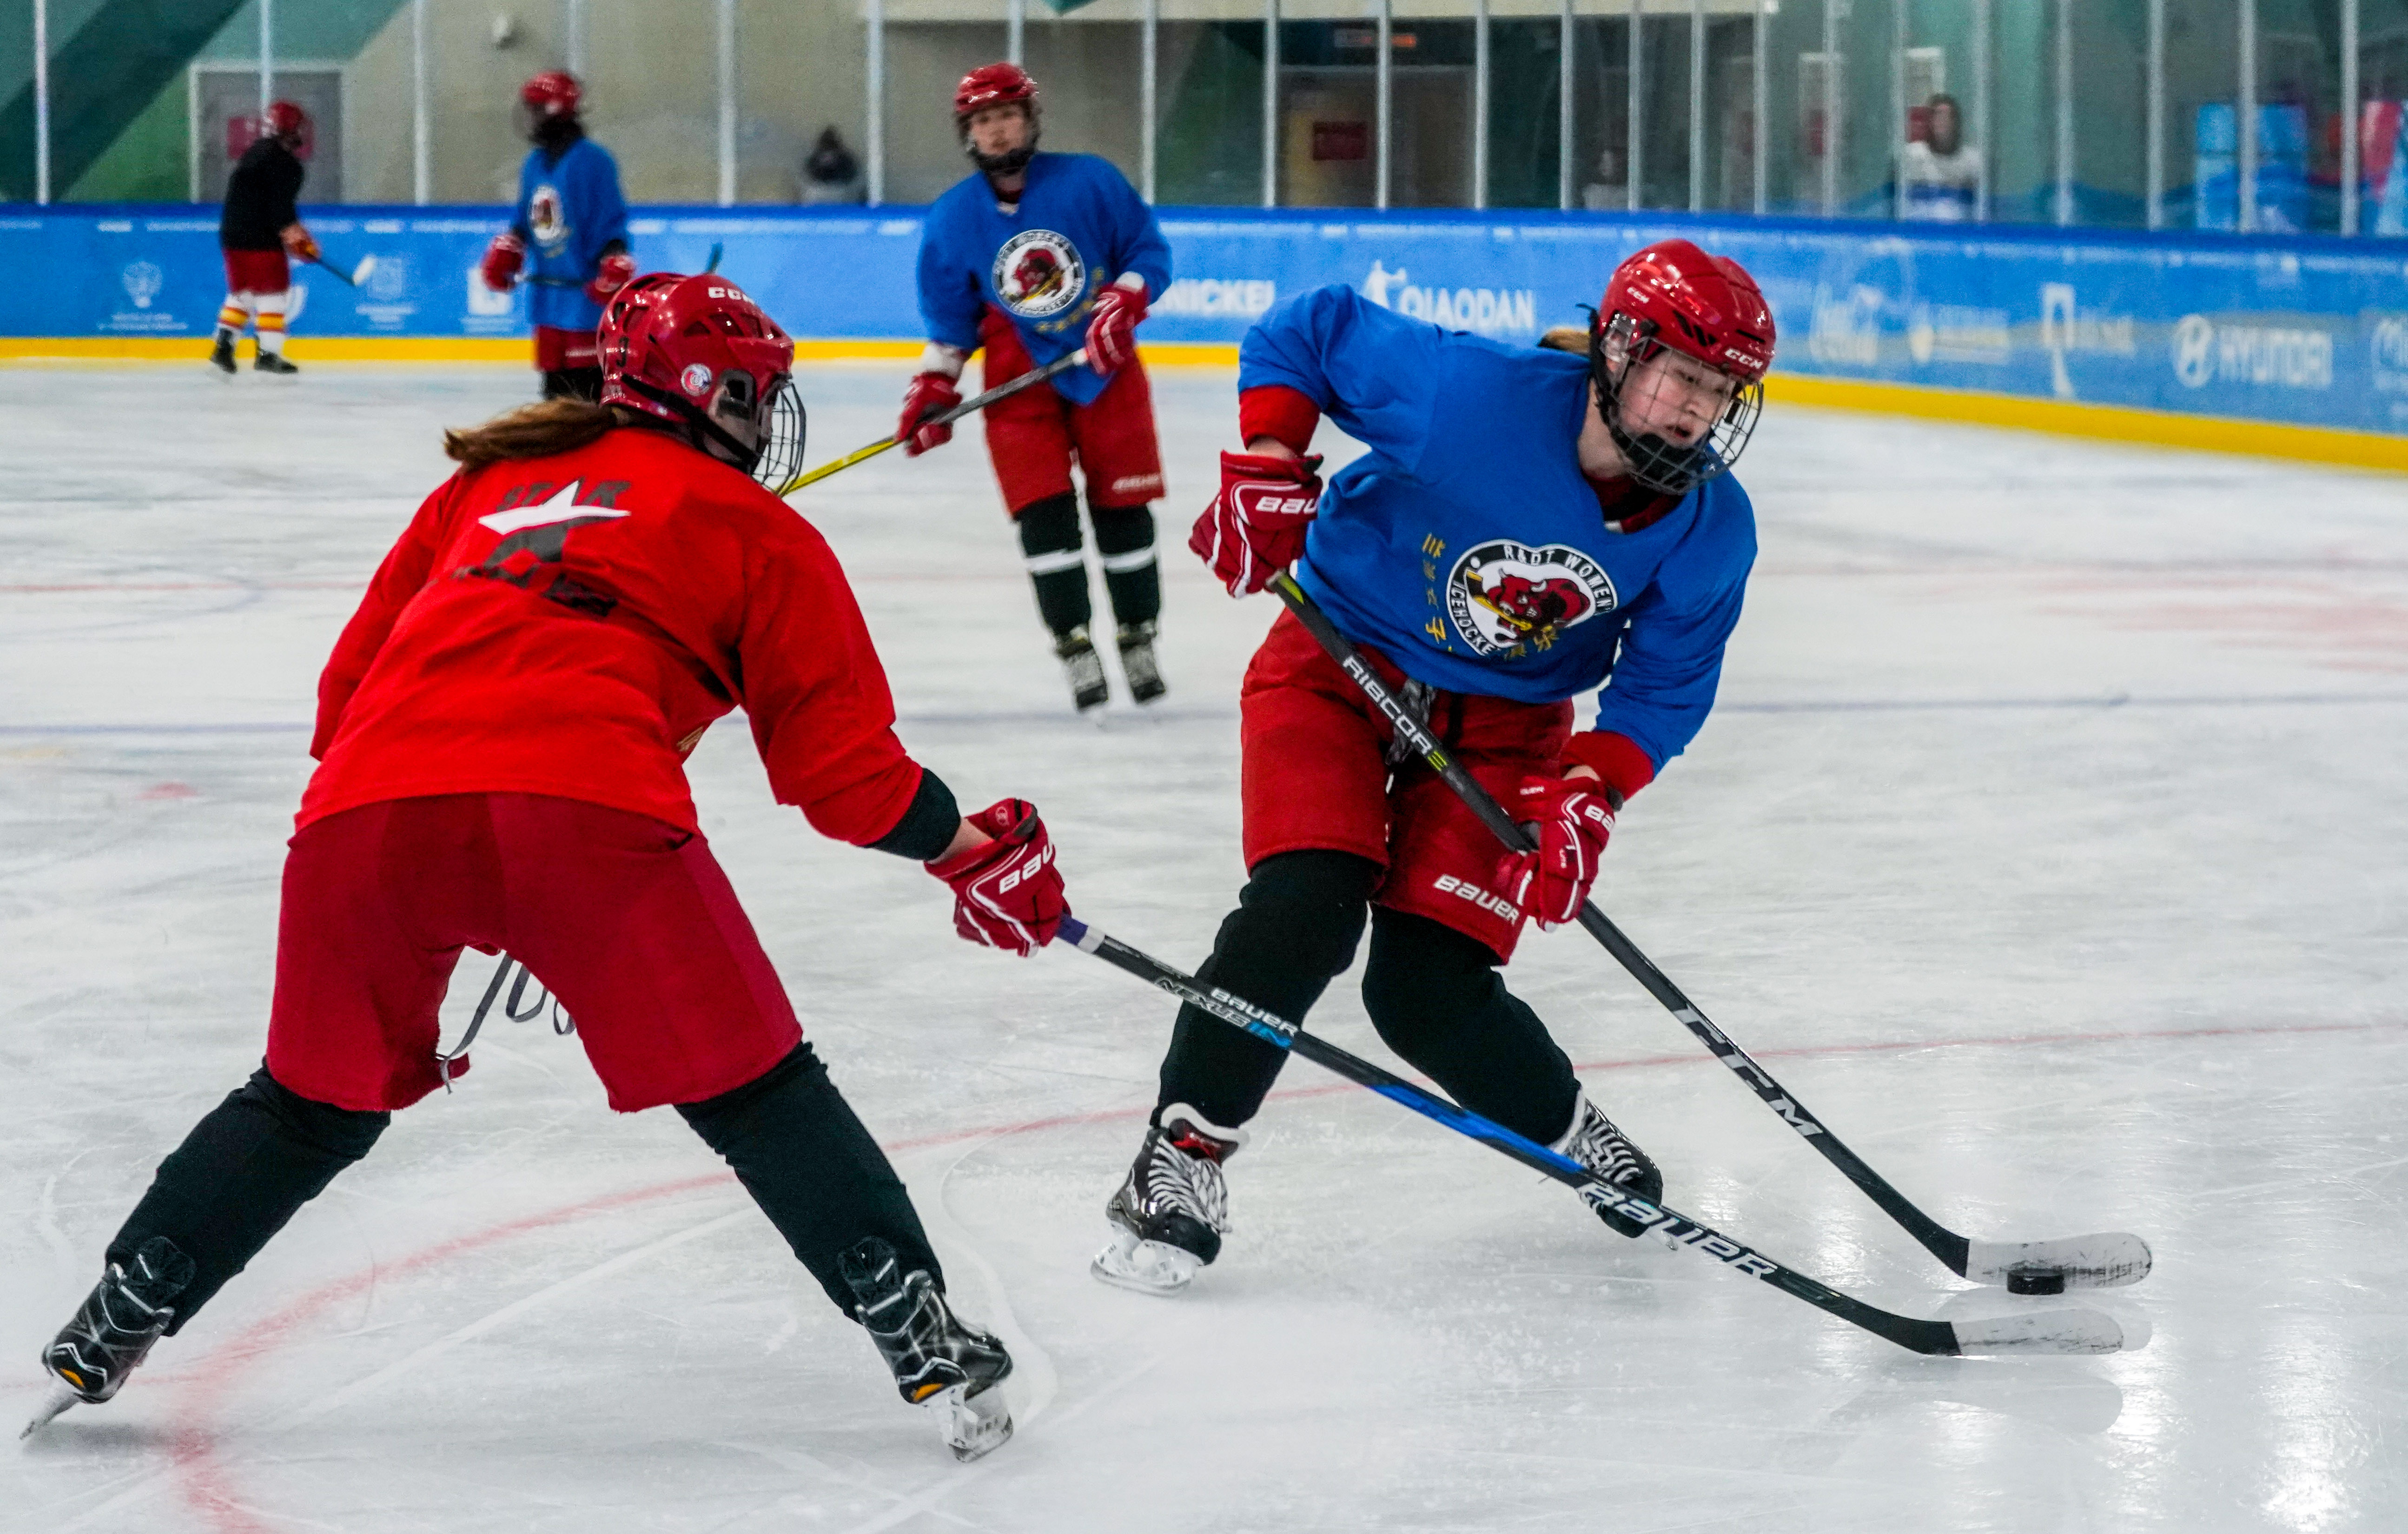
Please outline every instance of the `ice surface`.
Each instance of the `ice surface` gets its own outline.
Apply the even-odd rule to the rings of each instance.
[[[2401,915],[2408,894],[2408,497],[2396,479],[1775,408],[1744,462],[1764,550],[1715,720],[1622,820],[1601,902],[1705,1010],[1931,1212],[1978,1240],[2137,1230],[2158,1256],[2146,1283],[2077,1297],[2156,1330],[2148,1352],[2099,1358],[1919,1359],[1698,1257],[1612,1237],[1564,1190],[1299,1062],[1232,1168],[1236,1226],[1222,1261],[1173,1302],[1108,1290],[1087,1276],[1104,1199],[1133,1151],[1171,1011],[1163,997],[1076,952],[1015,964],[953,939],[941,891],[909,864],[823,842],[769,800],[743,729],[723,724],[693,764],[707,826],[838,1079],[913,1183],[966,1312],[1000,1326],[1020,1354],[1015,1441],[963,1469],[676,1116],[612,1117],[576,1045],[535,1025],[491,1027],[459,1092],[415,1108],[108,1406],[73,1410],[0,1469],[0,1527],[45,1530],[1311,1530],[2373,1531],[2408,1522]],[[526,395],[521,370],[312,368],[292,384],[211,379],[190,369],[0,372],[0,1406],[12,1428],[42,1398],[33,1355],[93,1280],[101,1248],[165,1150],[259,1058],[282,843],[301,782],[316,669],[377,558],[443,470],[436,433]],[[1168,700],[1097,726],[1070,717],[974,431],[928,459],[880,458],[803,499],[856,576],[914,748],[972,802],[1017,792],[1044,806],[1082,915],[1174,963],[1200,959],[1239,882],[1234,689],[1272,602],[1228,602],[1181,548],[1231,421],[1226,373],[1164,371]],[[1529,939],[1512,970],[1607,1107],[1662,1163],[1673,1204],[1876,1304],[1959,1320],[2066,1306],[1961,1288],[1776,1121],[1576,930]],[[901,369],[824,366],[808,374],[815,462],[888,430]],[[1346,1048],[1389,1060],[1342,982],[1312,1021]]]

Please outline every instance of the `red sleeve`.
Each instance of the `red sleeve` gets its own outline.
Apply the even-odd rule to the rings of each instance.
[[[344,711],[409,600],[423,588],[447,536],[447,523],[453,493],[463,480],[457,473],[424,500],[408,528],[384,559],[357,609],[339,638],[320,680],[318,714],[310,750],[311,757],[322,760],[339,727]]]
[[[1240,398],[1240,434],[1241,442],[1250,443],[1261,437],[1271,437],[1301,455],[1308,452],[1322,413],[1319,408],[1307,394],[1283,385],[1268,384],[1241,391]]]
[[[1607,731],[1584,731],[1571,736],[1563,753],[1566,765],[1586,765],[1626,802],[1653,780],[1656,769],[1652,760],[1641,748],[1622,734]]]
[[[892,731],[896,714],[883,669],[843,570],[819,534],[781,508],[791,532],[757,549],[748,584],[743,625],[738,646],[744,705],[777,801],[798,807],[814,828],[831,838],[867,847],[893,831],[910,808],[924,775]]]

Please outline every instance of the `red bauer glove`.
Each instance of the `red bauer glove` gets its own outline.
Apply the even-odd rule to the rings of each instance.
[[[1506,897],[1546,928],[1576,920],[1590,893],[1616,821],[1600,786],[1583,780],[1532,776],[1526,778],[1507,811],[1536,837],[1536,850],[1506,855],[1495,872],[1498,885]]]
[[[480,276],[486,286],[494,292],[507,292],[511,288],[523,263],[525,249],[523,242],[514,232],[507,231],[494,237],[488,246],[480,263]]]
[[[610,296],[631,280],[636,272],[636,263],[631,255],[624,251],[617,251],[601,257],[595,276],[583,291],[588,298],[597,304],[607,303]]]
[[[953,434],[952,423],[922,423],[925,417],[944,413],[962,403],[953,378],[938,371],[923,371],[915,376],[907,391],[896,440],[905,445],[906,455],[913,457],[951,440]]]
[[[290,257],[305,262],[314,263],[320,260],[322,253],[321,248],[305,227],[296,222],[286,227],[279,236]]]
[[[1316,472],[1322,459],[1315,455],[1292,460],[1271,455],[1224,452],[1221,456],[1222,484],[1219,494],[1195,523],[1188,546],[1208,563],[1234,597],[1259,592],[1303,551],[1307,529],[1315,517],[1322,482]]]
[[[955,894],[955,924],[958,934],[970,942],[1010,951],[1024,958],[1054,939],[1068,910],[1064,883],[1055,862],[1055,850],[1034,806],[1020,799],[1003,799],[968,819],[995,840],[924,867],[950,886]]]
[[[1142,289],[1114,285],[1107,287],[1095,302],[1083,341],[1089,367],[1098,375],[1109,375],[1135,358],[1133,329],[1148,313],[1148,300]]]

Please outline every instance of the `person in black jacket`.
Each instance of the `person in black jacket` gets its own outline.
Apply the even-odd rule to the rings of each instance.
[[[234,346],[248,321],[257,332],[256,371],[290,375],[299,370],[282,356],[290,278],[288,256],[314,262],[320,249],[297,217],[296,200],[306,174],[300,156],[308,137],[309,118],[297,104],[282,100],[272,103],[264,117],[265,135],[249,147],[230,175],[220,231],[229,290],[219,315],[211,363],[228,376],[236,371]]]

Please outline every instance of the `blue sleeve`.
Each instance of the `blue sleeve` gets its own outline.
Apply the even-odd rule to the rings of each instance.
[[[1600,695],[1596,729],[1622,734],[1646,753],[1658,771],[1683,752],[1702,727],[1714,703],[1726,645],[1738,622],[1756,550],[1752,513],[1733,485],[1736,506],[1724,504],[1713,528],[1703,520],[1659,573],[1655,586],[1633,608],[1609,682]]]
[[[612,241],[628,244],[628,214],[614,158],[605,150],[588,140],[591,149],[580,188],[581,207],[577,210],[578,221],[586,232],[586,265],[597,266],[603,248]]]
[[[929,338],[966,352],[978,349],[985,302],[974,270],[953,252],[947,204],[942,200],[931,207],[924,226],[917,267],[917,284],[920,308]]]
[[[1108,166],[1103,194],[1112,246],[1106,279],[1113,280],[1133,271],[1145,280],[1148,301],[1159,299],[1171,284],[1171,251],[1152,208],[1145,204],[1124,176]]]
[[[532,172],[532,156],[527,160],[523,160],[522,164],[517,204],[511,229],[523,243],[532,244],[533,238],[529,211],[535,179]]]
[[[1330,285],[1303,293],[1275,308],[1250,330],[1241,343],[1239,390],[1280,384],[1307,395],[1343,430],[1411,474],[1428,444],[1444,363],[1445,333],[1433,324],[1398,315],[1345,285]]]

